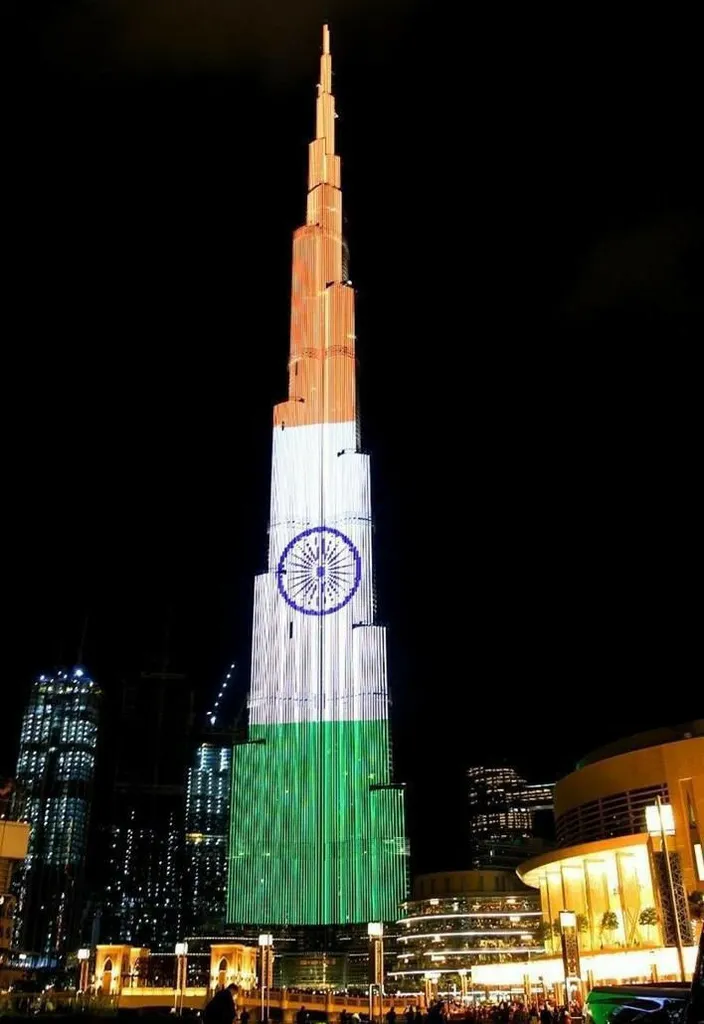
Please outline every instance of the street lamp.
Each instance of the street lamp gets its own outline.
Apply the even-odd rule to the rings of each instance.
[[[187,962],[188,946],[187,942],[177,942],[175,945],[175,953],[177,960],[176,980],[175,1003],[174,1010],[180,1015],[182,1012],[185,989],[187,986]]]
[[[85,992],[88,988],[88,979],[89,963],[91,952],[90,948],[80,948],[77,953],[77,958],[80,965],[79,988],[79,992]]]
[[[582,989],[581,973],[577,927],[577,915],[574,911],[561,910],[559,914],[559,921],[563,966],[565,981],[565,1003],[568,1007],[570,1003],[570,983],[575,981],[578,987],[581,999]]]
[[[673,919],[680,971],[680,980],[685,983],[687,979],[686,973],[682,937],[667,837],[669,835],[675,835],[674,815],[672,805],[663,803],[658,795],[655,805],[649,805],[645,807],[646,821],[646,826],[651,843],[655,837],[660,837],[662,842],[662,850],[665,863]]]
[[[369,922],[367,928],[368,936],[370,940],[369,1005],[369,1012],[370,1024],[374,1022],[374,992],[378,993],[379,1005],[379,1020],[383,1018],[383,987],[384,983],[383,956],[383,935],[384,929],[383,922]]]
[[[264,933],[259,935],[258,942],[261,952],[261,1018],[262,1024],[269,1019],[270,1003],[270,990],[273,984],[273,963],[274,959],[273,948],[273,936],[269,933]]]

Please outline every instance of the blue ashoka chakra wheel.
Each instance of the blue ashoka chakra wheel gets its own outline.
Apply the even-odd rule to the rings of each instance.
[[[320,526],[307,529],[296,536],[287,544],[278,563],[277,574],[279,592],[290,606],[303,614],[321,616],[337,612],[349,602],[359,586],[361,575],[361,558],[355,545],[343,532],[330,527]]]

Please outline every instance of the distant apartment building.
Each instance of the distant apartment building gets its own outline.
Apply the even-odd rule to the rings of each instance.
[[[511,766],[473,766],[467,769],[468,790],[470,854],[472,867],[481,868],[513,869],[541,846],[551,831],[554,795],[554,784],[530,784]]]
[[[194,694],[191,684],[184,674],[166,671],[140,673],[125,679],[113,700],[114,725],[110,739],[111,776],[107,781],[108,794],[102,834],[105,850],[99,941],[112,943],[126,943],[154,951],[173,950],[174,943],[182,937],[181,902],[184,856],[186,776],[192,739]]]

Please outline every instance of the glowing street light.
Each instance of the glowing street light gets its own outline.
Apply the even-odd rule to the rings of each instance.
[[[270,996],[270,990],[273,984],[273,963],[274,959],[273,948],[273,935],[269,933],[261,933],[258,938],[258,943],[261,950],[261,1018],[262,1024],[269,1019],[270,1008],[269,1004]]]
[[[374,1022],[374,993],[377,992],[379,1000],[379,1020],[383,1018],[383,1003],[384,981],[383,956],[383,937],[384,929],[383,922],[368,922],[367,930],[371,945],[370,950],[369,1002],[369,1012],[370,1024]]]
[[[649,805],[645,807],[646,827],[652,844],[653,838],[660,837],[662,842],[662,850],[665,863],[673,918],[680,971],[680,980],[685,983],[687,979],[684,958],[683,945],[670,856],[667,839],[668,835],[675,835],[674,815],[672,805],[662,803],[658,795],[655,805]]]
[[[175,953],[177,960],[175,1003],[174,1009],[179,1015],[182,1013],[184,996],[187,985],[187,963],[188,945],[185,941],[175,943]]]
[[[88,988],[88,978],[89,962],[91,954],[91,950],[88,948],[82,948],[77,951],[77,956],[80,966],[79,989],[80,992],[85,992]]]

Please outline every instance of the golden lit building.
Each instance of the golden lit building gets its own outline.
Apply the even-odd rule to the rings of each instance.
[[[0,963],[4,951],[10,948],[12,941],[13,923],[15,900],[11,894],[10,887],[13,866],[26,858],[28,848],[30,828],[28,824],[0,818]]]
[[[475,981],[489,985],[515,985],[522,980],[562,978],[560,912],[574,913],[583,980],[593,982],[646,980],[655,977],[676,979],[692,971],[699,921],[693,919],[704,885],[704,858],[702,854],[702,831],[704,820],[704,719],[673,728],[656,730],[615,743],[585,758],[575,771],[556,784],[555,797],[557,848],[525,861],[517,871],[523,882],[540,891],[545,958],[512,971],[497,965],[475,974]]]

